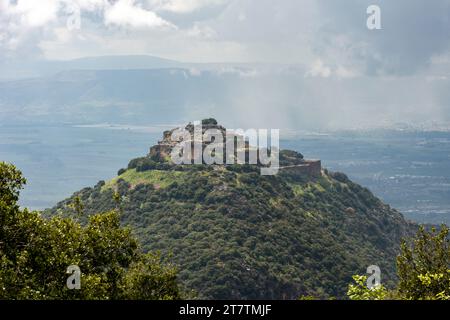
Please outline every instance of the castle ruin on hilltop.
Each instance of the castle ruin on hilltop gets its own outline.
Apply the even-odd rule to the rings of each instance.
[[[294,151],[286,150],[281,150],[279,154],[279,168],[280,172],[296,176],[306,176],[316,178],[322,176],[322,166],[320,160],[305,160],[301,154]],[[175,128],[175,129],[164,131],[162,140],[158,141],[158,144],[151,147],[148,157],[161,161],[171,161],[171,153],[173,149],[180,142],[172,139],[174,132],[183,128]],[[213,141],[216,143],[225,145],[225,137],[229,138],[230,135],[227,136],[227,129],[217,123],[216,119],[207,119],[202,121],[201,141],[196,141],[201,144],[203,150],[212,142],[203,140],[203,137],[208,130],[213,129],[222,134],[224,141]],[[236,139],[243,139],[243,150],[236,147],[234,154],[227,154],[223,153],[223,163],[227,163],[226,157],[232,157],[232,163],[236,163],[236,153],[240,151],[245,152],[247,159],[249,152],[257,150],[257,148],[250,145],[248,141],[242,135],[231,135]],[[189,133],[192,147],[194,143],[194,125],[190,123],[183,129]],[[191,148],[193,157],[194,148]]]

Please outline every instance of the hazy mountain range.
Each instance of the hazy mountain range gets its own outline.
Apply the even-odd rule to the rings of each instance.
[[[148,56],[104,56],[65,61],[51,61],[17,62],[6,60],[1,63],[0,100],[0,124],[13,122],[54,123],[83,123],[154,124],[164,122],[179,123],[215,115],[230,127],[264,127],[314,131],[326,129],[372,128],[376,127],[442,130],[450,128],[445,118],[422,117],[422,109],[416,106],[421,100],[406,92],[417,92],[430,89],[432,84],[420,78],[403,83],[400,79],[378,79],[367,77],[344,77],[316,75],[298,65],[266,64],[202,64],[184,63]],[[396,92],[391,92],[394,81],[397,87]],[[412,90],[415,85],[420,86],[420,90]],[[397,98],[401,94],[401,107]]]

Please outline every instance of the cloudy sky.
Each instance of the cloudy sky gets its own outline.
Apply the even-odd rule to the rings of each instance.
[[[310,94],[319,96],[324,83],[316,80],[333,79],[334,83],[330,90],[329,100],[335,100],[337,95],[346,105],[366,104],[373,111],[383,105],[385,115],[390,112],[399,117],[413,114],[411,121],[431,115],[428,120],[450,120],[450,95],[449,91],[450,61],[450,0],[276,0],[16,0],[0,0],[0,59],[26,60],[39,59],[70,59],[88,56],[146,54],[187,62],[250,62],[300,65],[305,70],[304,77],[311,80],[308,84]],[[366,25],[368,5],[377,4],[381,9],[381,30],[369,30]],[[317,107],[326,109],[327,101],[319,101]],[[77,29],[77,16],[80,12],[80,25]]]
[[[347,76],[362,73],[371,74],[410,74],[447,60],[450,47],[450,0],[399,0],[395,1],[381,0],[278,0],[83,0],[0,0],[0,50],[3,56],[41,56],[52,59],[66,59],[96,55],[125,54],[147,54],[191,62],[265,62],[310,64],[317,74],[326,75],[332,72]],[[369,31],[366,26],[367,6],[375,4],[381,8],[382,30]],[[80,28],[67,28],[78,12],[81,14]]]

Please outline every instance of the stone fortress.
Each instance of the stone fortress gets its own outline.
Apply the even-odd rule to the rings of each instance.
[[[280,172],[283,172],[296,175],[314,177],[316,178],[322,176],[322,168],[320,160],[305,160],[301,154],[293,151],[281,150],[280,153],[280,164],[279,166]],[[161,161],[170,161],[172,149],[178,144],[178,141],[171,140],[173,133],[181,128],[175,128],[175,129],[164,131],[162,140],[158,141],[158,143],[150,148],[149,157]],[[221,132],[223,137],[226,137],[226,128],[218,124],[215,119],[206,119],[202,121],[202,136],[207,130],[212,129],[217,130]],[[184,129],[190,133],[191,137],[194,137],[194,125],[190,122]],[[248,153],[251,149],[255,150],[255,148],[249,145],[248,141],[245,141],[245,152]],[[202,150],[211,142],[201,140]],[[232,155],[232,157],[236,158],[236,154]],[[224,164],[226,160],[224,154]],[[192,145],[194,143],[192,138]]]

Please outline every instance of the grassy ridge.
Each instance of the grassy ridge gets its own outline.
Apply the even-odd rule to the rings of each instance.
[[[128,183],[131,187],[135,187],[139,185],[143,185],[147,184],[152,185],[156,188],[165,188],[171,184],[175,182],[182,182],[183,178],[186,176],[186,172],[174,171],[152,170],[151,171],[137,172],[136,169],[130,169],[118,176],[105,183],[105,184],[102,188],[102,192],[104,192],[108,189],[112,189],[117,185],[119,180],[122,180]]]

